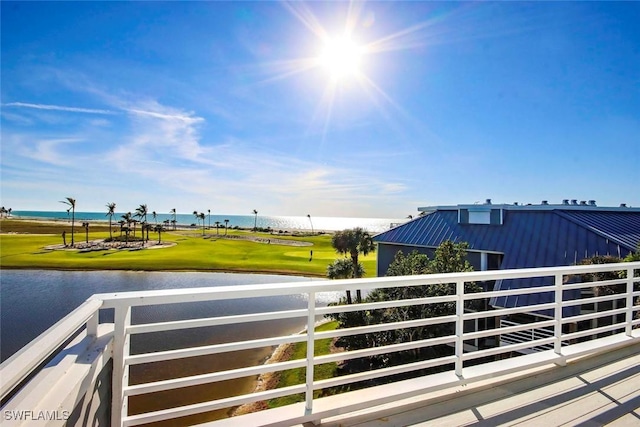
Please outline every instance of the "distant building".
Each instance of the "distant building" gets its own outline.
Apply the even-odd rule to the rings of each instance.
[[[640,241],[640,208],[620,207],[598,207],[594,201],[565,200],[560,204],[553,205],[545,201],[538,205],[500,204],[495,205],[489,199],[483,204],[426,207],[417,209],[424,213],[415,219],[373,237],[377,245],[377,275],[383,277],[398,251],[407,254],[414,250],[432,256],[436,248],[446,240],[469,243],[468,260],[476,270],[506,269],[573,265],[586,258],[596,255],[607,255],[623,257],[636,250]],[[550,293],[534,293],[526,296],[493,298],[489,306],[507,308],[552,302]],[[531,279],[527,280],[507,280],[484,284],[485,288],[500,290],[540,285],[549,281]],[[577,312],[568,314],[578,314],[580,308],[574,306],[565,310]]]

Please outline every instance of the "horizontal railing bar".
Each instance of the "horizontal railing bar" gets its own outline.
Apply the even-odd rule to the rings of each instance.
[[[0,364],[0,372],[2,380],[0,386],[1,398],[3,399],[35,369],[75,333],[85,325],[89,318],[95,315],[102,305],[102,301],[90,298],[53,325],[24,347]]]
[[[522,331],[509,334],[505,335],[501,337],[501,342],[508,342],[506,341],[515,342],[528,342],[534,339],[547,338],[553,335],[545,334],[547,335],[541,334],[534,334],[531,330],[527,334],[526,331]]]
[[[561,323],[566,324],[574,323],[582,321],[602,318],[626,313],[627,309],[626,307],[622,307],[617,309],[605,311],[600,311],[588,314],[574,316],[563,319]]]
[[[354,359],[382,354],[397,352],[426,347],[430,345],[440,345],[455,342],[456,336],[444,336],[446,337],[441,337],[395,344],[378,347],[349,351],[320,356],[316,356],[314,359],[314,364],[317,365],[321,364]]]
[[[504,346],[500,346],[493,348],[480,350],[463,354],[462,359],[465,361],[484,357],[493,356],[499,354],[531,348],[553,343],[555,339],[553,336],[548,338],[538,339],[516,344],[512,344]]]
[[[626,283],[626,278],[621,278],[619,279],[613,279],[591,282],[585,282],[566,284],[562,285],[564,290],[569,290],[585,288],[589,288],[605,286],[616,285],[622,285]]]
[[[94,298],[104,301],[103,308],[112,308],[122,305],[139,306],[186,302],[190,302],[298,294],[344,291],[354,289],[368,290],[368,289],[455,283],[461,280],[466,282],[541,277],[551,277],[557,274],[572,275],[583,273],[623,270],[636,267],[628,263],[577,266],[479,271],[480,272],[449,273],[424,275],[359,279],[347,279],[326,281],[298,282],[265,285],[261,284],[217,287],[172,289],[166,290],[122,292],[95,294]]]
[[[478,293],[473,293],[465,294],[464,297],[465,300],[470,299],[477,299],[476,295],[478,295],[482,298],[491,298],[507,296],[516,296],[535,293],[543,293],[554,292],[556,286],[552,285],[547,285],[543,286],[537,286],[513,289],[505,290],[493,291],[489,291]]]
[[[189,405],[136,415],[128,416],[123,419],[123,427],[133,426],[155,422],[197,414],[240,405],[257,401],[266,400],[289,395],[300,393],[305,391],[305,385],[295,385],[276,389],[248,394]]]
[[[511,314],[528,314],[543,310],[552,309],[555,307],[555,303],[546,303],[542,304],[523,306],[511,308],[499,308],[494,310],[474,312],[465,312],[463,315],[463,320],[471,320],[478,319],[501,316]]]
[[[133,365],[163,361],[167,360],[207,355],[257,348],[276,346],[282,344],[301,342],[306,340],[306,334],[299,334],[295,335],[228,343],[172,350],[157,352],[132,355],[125,358],[125,364],[129,365]]]
[[[251,314],[235,315],[207,318],[151,323],[131,325],[126,329],[126,333],[136,334],[174,330],[203,327],[218,326],[232,324],[245,323],[278,319],[302,317],[307,315],[307,309],[258,313]]]
[[[294,369],[306,366],[306,362],[303,358],[297,360],[267,364],[199,375],[179,378],[129,386],[123,388],[125,396],[130,396],[150,393],[217,382],[249,376],[258,375],[269,372],[277,372],[290,369]]]
[[[362,311],[408,306],[425,305],[456,301],[457,295],[447,295],[445,296],[441,296],[422,298],[397,300],[368,303],[347,304],[322,307],[316,309],[316,313],[319,315],[338,313]]]
[[[353,374],[317,381],[314,382],[313,390],[316,390],[348,384],[387,376],[399,374],[442,365],[455,363],[456,356],[447,356],[443,357],[396,366]]]
[[[417,327],[437,324],[452,323],[456,321],[456,315],[451,315],[449,316],[445,316],[398,322],[385,323],[373,325],[362,326],[340,329],[330,331],[316,332],[314,335],[315,339],[323,339],[339,337],[394,330]]]
[[[535,329],[539,329],[545,327],[553,326],[555,324],[555,320],[548,320],[539,322],[524,324],[520,324],[516,326],[511,326],[501,327],[490,329],[473,332],[465,333],[463,336],[463,340],[469,340],[505,334],[522,331]]]
[[[562,341],[568,341],[579,338],[587,336],[594,335],[607,332],[618,329],[624,329],[626,325],[626,322],[620,322],[622,323],[617,323],[610,325],[595,328],[583,331],[565,334],[561,338]]]
[[[618,300],[623,300],[626,298],[626,294],[610,294],[612,295],[607,295],[596,297],[592,297],[580,299],[564,301],[562,302],[562,306],[565,307],[588,304],[603,302]]]

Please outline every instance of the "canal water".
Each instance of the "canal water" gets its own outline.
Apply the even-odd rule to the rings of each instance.
[[[275,283],[307,281],[319,279],[274,275],[180,272],[94,271],[90,272],[29,270],[2,270],[0,279],[0,357],[5,360],[95,293],[257,284],[268,286]],[[276,321],[251,323],[145,334],[132,336],[131,350],[133,354],[221,343],[237,340],[266,338],[300,331],[305,325],[305,317]],[[305,294],[280,297],[268,297],[143,307],[132,309],[132,324],[141,323],[305,308],[307,303]],[[227,354],[196,357],[136,366],[131,369],[131,383],[141,383],[261,364],[273,352],[272,347]],[[257,379],[253,377],[180,389],[176,391],[137,396],[130,398],[130,414],[184,405],[251,392]],[[228,411],[213,411],[200,416],[181,419],[179,424],[188,424],[226,417]],[[338,299],[339,294],[319,294],[317,304],[321,306]],[[101,315],[101,322],[111,322],[113,314],[105,310]]]

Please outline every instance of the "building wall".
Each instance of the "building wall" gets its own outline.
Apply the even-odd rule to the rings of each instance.
[[[385,276],[389,266],[395,257],[398,251],[402,251],[406,256],[415,250],[422,254],[426,254],[430,258],[432,258],[435,251],[433,248],[417,247],[410,247],[408,246],[380,243],[377,249],[377,276],[380,277]]]
[[[435,252],[435,248],[409,246],[388,244],[386,243],[379,243],[377,250],[377,276],[380,277],[385,276],[389,266],[395,257],[398,251],[402,251],[404,255],[408,255],[415,250],[419,253],[427,255],[431,260],[434,256]],[[481,271],[481,256],[479,252],[467,252],[467,259],[476,271]]]

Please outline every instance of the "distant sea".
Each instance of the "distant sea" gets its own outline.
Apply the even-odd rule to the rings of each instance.
[[[364,218],[342,217],[327,217],[287,216],[264,216],[257,214],[257,227],[270,228],[276,231],[285,229],[296,230],[334,231],[358,227],[362,228],[372,233],[387,231],[391,226],[407,221],[405,219]],[[222,215],[205,213],[205,226],[215,228],[216,221],[220,222],[220,227],[225,227],[225,220],[229,220],[228,227],[253,228],[256,217],[252,215]],[[59,212],[47,211],[18,211],[12,210],[12,216],[17,218],[66,221],[71,219],[66,211]],[[75,221],[103,221],[108,222],[109,219],[105,212],[75,212]],[[194,214],[183,214],[177,213],[176,218],[178,226],[188,226],[199,223]],[[147,216],[147,222],[160,224],[164,221],[173,219],[172,215],[167,213],[158,213],[155,219],[150,212]],[[115,224],[120,220],[124,212],[119,212],[112,217]]]

